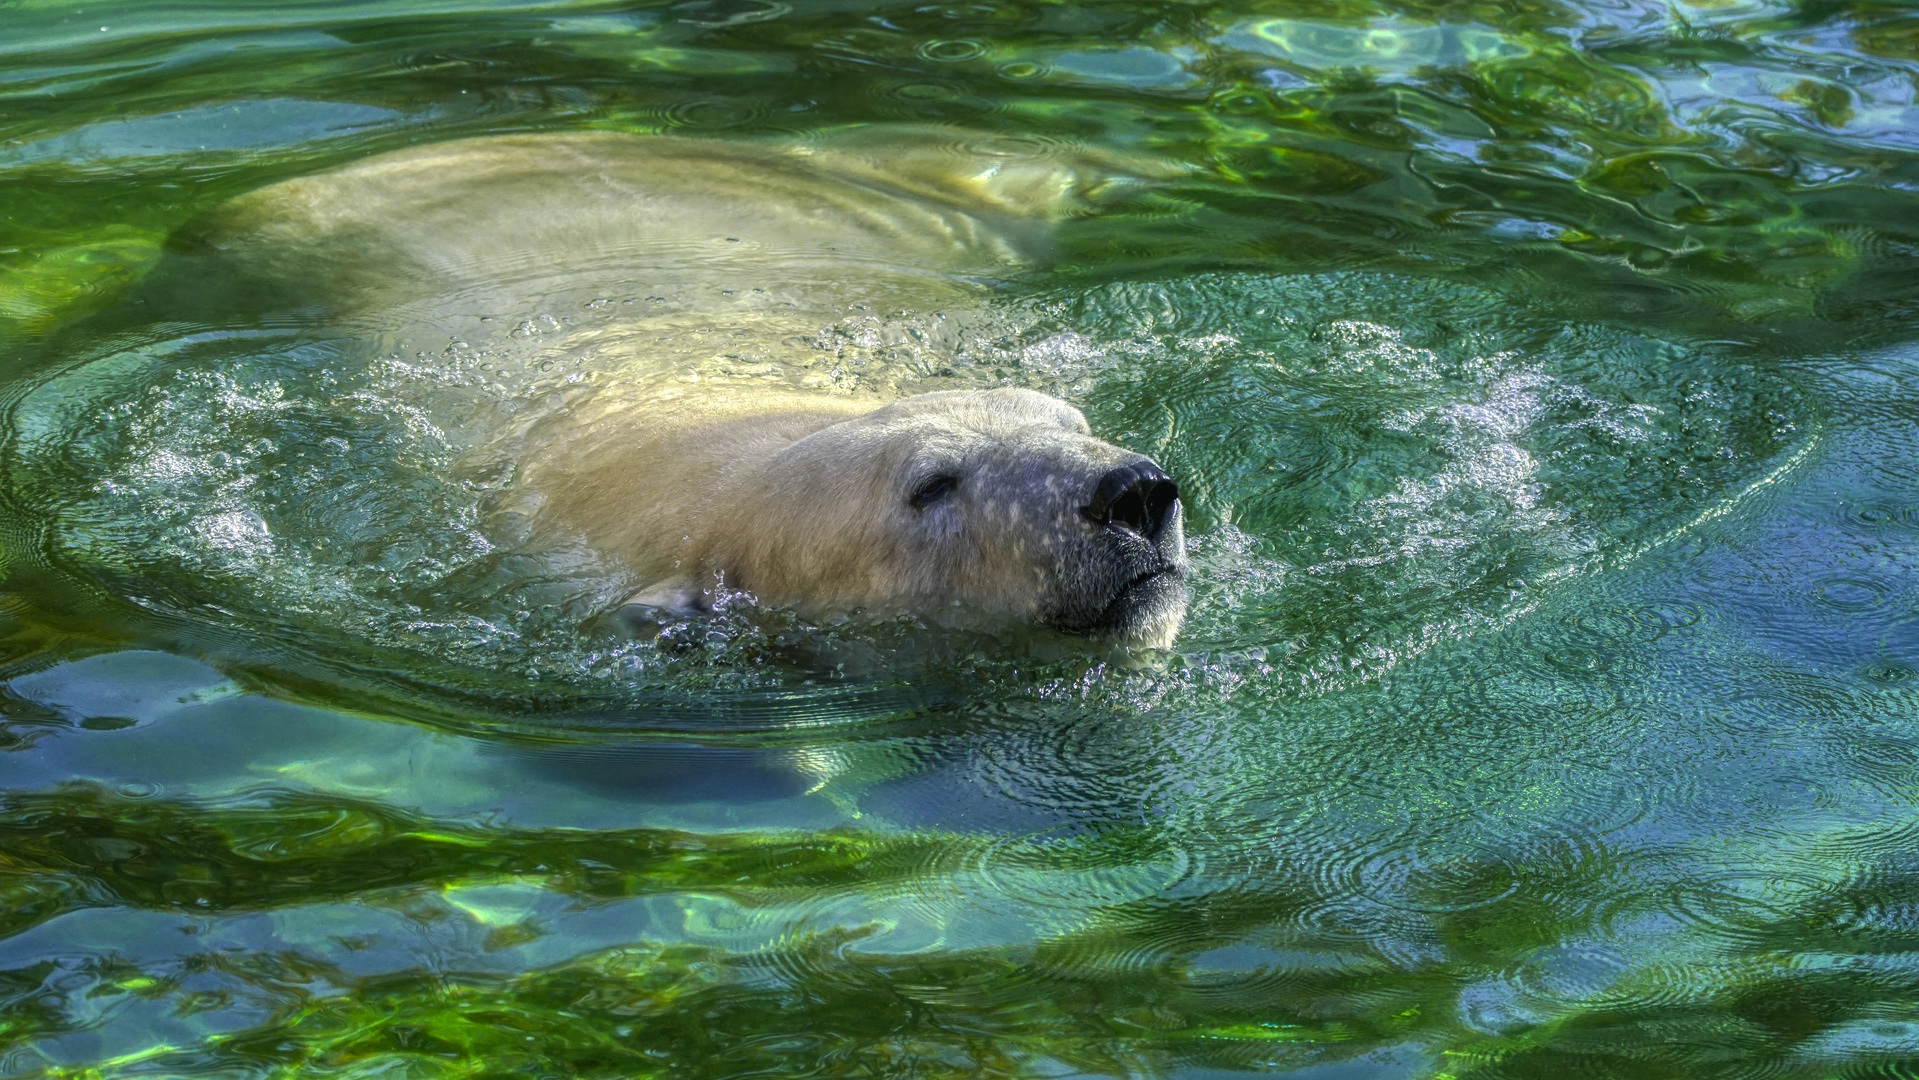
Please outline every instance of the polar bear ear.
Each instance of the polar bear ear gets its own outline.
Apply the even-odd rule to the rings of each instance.
[[[711,613],[710,595],[690,578],[676,577],[658,581],[630,595],[619,605],[618,615],[630,626],[689,618]]]

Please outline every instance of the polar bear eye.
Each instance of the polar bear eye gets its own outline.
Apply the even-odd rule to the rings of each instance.
[[[916,509],[922,509],[943,498],[955,490],[959,482],[958,478],[950,475],[941,475],[930,479],[920,484],[910,497],[908,502]]]

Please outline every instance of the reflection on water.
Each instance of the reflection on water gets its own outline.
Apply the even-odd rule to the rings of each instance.
[[[1913,351],[1915,22],[1891,4],[1637,4],[877,7],[698,0],[630,10],[566,3],[12,7],[0,53],[0,339],[7,369],[0,546],[0,1075],[643,1075],[1521,1077],[1897,1077],[1919,1067],[1915,799],[1919,799],[1919,354]],[[875,120],[941,123],[1165,163],[1156,183],[1083,194],[1102,211],[1063,226],[1055,269],[942,310],[848,310],[765,342],[747,322],[651,309],[639,287],[367,340],[288,319],[130,317],[110,309],[194,212],[269,181],[419,139],[588,127],[749,137]],[[1173,653],[1125,658],[1038,639],[990,643],[734,610],[657,642],[633,641],[599,617],[635,584],[574,537],[525,527],[508,464],[635,373],[618,360],[643,340],[670,378],[781,384],[854,396],[958,386],[1027,385],[1073,399],[1105,438],[1152,453],[1179,476],[1195,536],[1195,608]]]

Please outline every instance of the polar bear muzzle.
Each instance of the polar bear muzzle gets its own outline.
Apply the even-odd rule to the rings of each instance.
[[[1099,479],[1090,501],[1079,511],[1103,536],[1110,531],[1117,561],[1132,573],[1095,620],[1080,629],[1119,640],[1166,644],[1177,630],[1185,605],[1185,560],[1177,484],[1154,462],[1144,458],[1113,469]]]

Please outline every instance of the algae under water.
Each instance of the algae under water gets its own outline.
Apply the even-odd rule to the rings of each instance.
[[[1821,0],[1253,0],[1232,4],[846,4],[764,0],[61,4],[0,1],[0,1076],[702,1076],[1895,1077],[1919,1065],[1919,14],[1902,4]],[[726,614],[676,639],[635,642],[593,618],[630,584],[589,550],[502,526],[511,478],[475,448],[475,429],[566,408],[581,372],[564,342],[620,332],[624,295],[506,317],[496,340],[349,340],[295,320],[130,322],[113,314],[178,228],[229,196],[389,149],[476,134],[594,129],[740,139],[810,136],[880,123],[928,124],[1165,162],[1167,178],[1061,227],[1057,261],[974,312],[850,311],[773,360],[693,332],[678,346],[705,378],[784,378],[831,393],[1021,384],[1060,395],[1180,477],[1194,540],[1195,608],[1173,653],[1140,661],[1040,647],[922,653],[911,629],[818,627]]]

